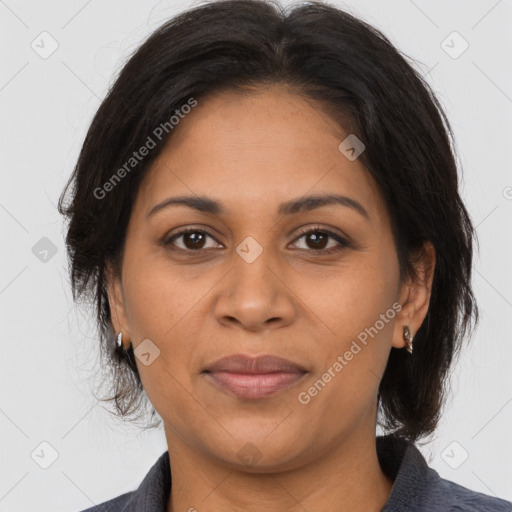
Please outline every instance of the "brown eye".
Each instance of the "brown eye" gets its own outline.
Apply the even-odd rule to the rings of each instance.
[[[217,247],[220,245],[211,234],[204,230],[198,229],[190,228],[179,232],[166,239],[163,243],[164,246],[170,246],[179,250],[191,252],[199,252],[204,249],[209,249]],[[324,254],[330,254],[341,250],[349,246],[349,242],[341,236],[326,230],[315,228],[303,232],[296,240],[304,239],[306,247],[300,248],[306,250],[317,251]],[[209,238],[215,242],[213,245],[207,246]],[[180,239],[180,243],[176,242]]]
[[[206,242],[208,238],[215,240],[209,233],[203,230],[195,229],[187,229],[175,234],[166,240],[164,242],[164,246],[173,245],[180,249],[187,251],[197,251],[202,249],[214,247],[215,245],[210,247],[206,247]],[[180,239],[182,240],[181,245],[182,246],[175,244],[175,241]]]
[[[337,234],[318,228],[314,228],[303,232],[297,239],[298,240],[304,239],[306,247],[303,249],[308,250],[319,251],[325,254],[328,254],[342,250],[344,248],[349,246],[349,242]],[[329,247],[329,240],[331,240],[331,243]]]
[[[327,243],[330,236],[324,233],[318,232],[312,232],[305,235],[306,243],[310,243],[313,245],[309,248],[316,249],[325,249]]]

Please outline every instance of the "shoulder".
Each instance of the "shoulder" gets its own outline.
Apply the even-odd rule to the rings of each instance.
[[[389,498],[381,512],[512,512],[512,502],[485,494],[474,491],[452,481],[441,477],[437,471],[428,465],[424,457],[417,447],[413,442],[389,435],[378,438],[377,445],[379,460],[385,472],[394,478],[394,482]]]
[[[512,512],[512,502],[485,494],[477,492],[451,481],[439,477],[432,482],[429,498],[432,503],[441,503],[445,504],[442,510],[448,512]]]
[[[112,499],[96,505],[95,505],[80,512],[122,512],[125,508],[128,503],[135,493],[134,491],[131,491],[118,496]]]
[[[168,452],[166,450],[159,458],[150,469],[137,489],[120,495],[112,499],[81,511],[82,512],[157,512],[165,510],[166,504],[172,484]]]

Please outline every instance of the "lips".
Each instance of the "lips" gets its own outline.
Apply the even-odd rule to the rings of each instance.
[[[203,373],[214,385],[233,396],[240,398],[252,399],[268,397],[295,384],[307,374],[307,370],[297,363],[275,356],[267,355],[256,357],[251,357],[240,354],[222,358],[207,367]]]
[[[212,372],[226,372],[252,374],[262,374],[278,372],[306,372],[304,368],[293,362],[276,356],[268,355],[253,357],[240,354],[222,358],[207,367],[205,371]]]

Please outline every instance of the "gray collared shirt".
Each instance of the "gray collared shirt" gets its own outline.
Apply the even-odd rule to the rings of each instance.
[[[422,454],[412,442],[390,435],[376,437],[378,459],[384,472],[394,481],[390,495],[380,512],[512,512],[512,502],[473,491],[451,481],[441,478],[437,472],[428,466]],[[166,512],[167,502],[171,488],[171,473],[169,461],[169,452],[164,452],[149,471],[137,490],[123,494],[113,499],[88,509],[82,512]]]

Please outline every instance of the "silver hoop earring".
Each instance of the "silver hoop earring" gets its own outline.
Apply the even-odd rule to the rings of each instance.
[[[123,346],[122,339],[122,332],[119,332],[119,333],[117,337],[117,347],[120,348]]]
[[[413,338],[410,331],[409,326],[403,326],[403,337],[406,342],[408,352],[412,355],[413,349]]]

